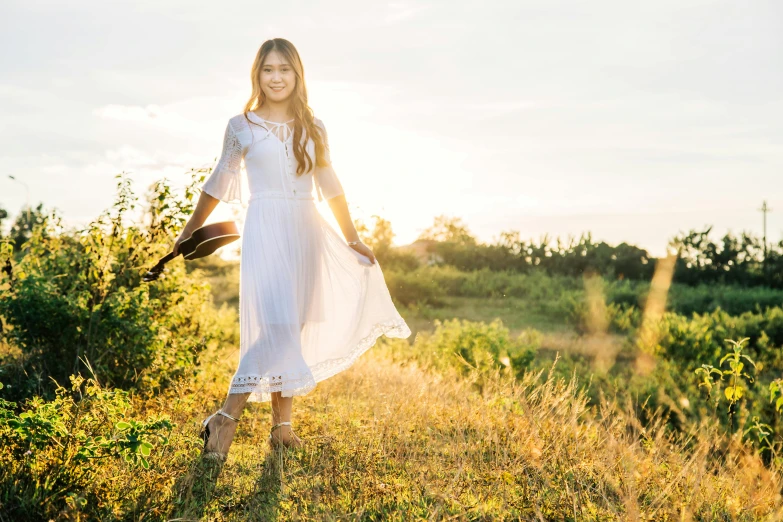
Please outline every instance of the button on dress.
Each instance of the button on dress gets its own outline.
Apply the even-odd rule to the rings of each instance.
[[[242,204],[246,211],[241,243],[239,303],[240,327],[240,350],[238,367],[229,385],[229,393],[250,393],[249,402],[271,401],[271,392],[281,392],[283,398],[307,394],[321,381],[346,369],[381,337],[407,338],[412,333],[392,302],[380,265],[352,249],[318,211],[312,193],[314,185],[320,201],[345,194],[331,162],[325,126],[319,118],[314,120],[325,140],[326,167],[316,166],[297,176],[297,160],[293,152],[293,122],[271,122],[249,112],[230,117],[225,130],[222,154],[215,168],[201,187],[204,192],[224,202]],[[301,141],[315,164],[315,143],[303,131]],[[250,194],[248,199],[240,182],[243,162]]]

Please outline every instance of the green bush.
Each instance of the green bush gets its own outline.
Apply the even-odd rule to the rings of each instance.
[[[418,268],[421,264],[418,257],[414,254],[410,252],[403,252],[393,249],[388,249],[376,255],[378,261],[385,271],[388,270],[404,272],[410,272]]]
[[[437,319],[434,322],[435,329],[433,333],[419,332],[411,348],[413,353],[429,364],[437,368],[456,367],[467,377],[473,379],[473,384],[481,389],[488,373],[498,371],[511,372],[521,374],[530,367],[541,344],[541,334],[533,329],[526,329],[515,338],[511,337],[508,328],[504,327],[501,319],[496,319],[490,323],[456,319],[441,321]]]
[[[738,422],[733,409],[717,410],[699,390],[698,372],[713,366],[723,371],[727,339],[743,339],[743,354],[754,360],[755,368],[747,367],[752,377],[744,389],[737,407],[747,413],[743,422],[753,418],[779,432],[781,427],[780,416],[768,398],[768,387],[783,371],[783,309],[775,307],[760,313],[747,312],[734,316],[720,309],[705,314],[694,314],[690,317],[670,312],[665,313],[657,324],[652,325],[652,337],[657,341],[651,346],[644,346],[644,341],[631,335],[627,340],[641,358],[646,350],[654,362],[654,369],[649,373],[633,371],[633,367],[614,366],[606,379],[599,378],[594,381],[595,389],[624,396],[631,394],[647,402],[649,407],[662,409],[670,416],[669,421],[672,428],[681,429],[687,425],[693,426],[706,417],[716,418],[724,428]],[[742,423],[738,429],[748,428]],[[689,405],[683,408],[681,401]],[[637,412],[643,420],[644,414]]]
[[[690,318],[679,314],[665,313],[658,327],[660,337],[656,350],[663,357],[680,362],[689,371],[694,370],[700,363],[717,359],[723,351],[725,346],[724,339],[749,338],[745,351],[758,363],[767,368],[778,372],[783,371],[783,359],[781,351],[783,344],[783,309],[775,307],[760,313],[747,312],[734,316],[720,309],[704,314],[693,314]]]
[[[198,358],[208,341],[221,333],[210,327],[214,319],[208,284],[185,272],[183,258],[168,262],[163,278],[146,284],[141,278],[167,251],[192,210],[193,185],[187,188],[185,197],[173,197],[167,184],[160,183],[153,185],[145,218],[146,226],[124,225],[136,203],[127,178],[119,174],[118,194],[114,205],[82,231],[64,230],[55,212],[35,228],[16,260],[7,242],[1,253],[0,264],[13,261],[11,273],[2,272],[0,288],[5,288],[0,304],[0,315],[8,326],[2,333],[5,342],[21,351],[18,357],[2,354],[0,376],[7,384],[4,397],[16,400],[33,395],[52,396],[52,380],[66,383],[70,375],[80,374],[88,360],[102,384],[119,388],[158,389],[194,372]]]
[[[55,391],[56,398],[49,402],[37,397],[30,399],[19,414],[13,412],[17,404],[0,399],[0,438],[3,442],[3,450],[0,454],[0,505],[8,520],[54,520],[70,509],[77,510],[88,503],[107,517],[112,515],[111,511],[127,500],[122,498],[122,491],[114,487],[113,478],[130,473],[144,473],[161,448],[168,445],[171,432],[175,425],[165,415],[138,421],[131,416],[132,405],[127,392],[103,388],[93,379],[86,380],[80,376],[71,378],[71,390],[59,386]],[[155,490],[159,487],[155,479],[146,483]]]
[[[391,296],[399,303],[405,306],[409,306],[417,304],[423,304],[437,307],[444,304],[443,298],[445,294],[444,290],[431,278],[427,277],[426,273],[418,270],[410,273],[393,271],[385,271],[384,276]]]
[[[760,312],[767,308],[776,307],[783,307],[783,291],[765,287],[748,287],[737,285],[702,284],[693,287],[682,284],[673,284],[669,293],[669,310],[688,316],[694,313],[703,313],[712,312],[720,308],[731,315],[737,315],[747,312]]]

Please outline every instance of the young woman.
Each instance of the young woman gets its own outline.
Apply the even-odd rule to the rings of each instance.
[[[204,184],[195,210],[174,246],[175,256],[181,243],[202,225],[219,201],[242,204],[247,209],[242,241],[240,268],[240,351],[238,367],[231,381],[223,407],[202,422],[203,454],[224,461],[246,402],[271,402],[273,424],[268,440],[271,447],[301,447],[305,443],[291,430],[292,397],[309,393],[321,381],[350,367],[380,336],[407,338],[412,333],[394,306],[379,265],[371,249],[360,241],[347,207],[344,191],[331,163],[327,130],[308,105],[303,66],[296,48],[286,39],[276,38],[262,43],[251,69],[252,94],[242,113],[230,118],[225,131],[222,156]],[[320,199],[326,199],[342,231],[344,241],[317,210],[312,193],[314,184]],[[240,183],[240,168],[243,160],[251,196],[246,199]]]

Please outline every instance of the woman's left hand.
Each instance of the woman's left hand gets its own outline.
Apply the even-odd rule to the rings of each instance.
[[[353,249],[363,255],[367,257],[371,260],[372,264],[376,264],[376,260],[375,256],[370,248],[362,242],[352,245],[348,245]]]

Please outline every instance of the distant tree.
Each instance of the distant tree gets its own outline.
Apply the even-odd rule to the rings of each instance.
[[[365,243],[372,249],[376,256],[380,256],[383,257],[391,248],[394,235],[390,221],[387,220],[377,215],[373,215],[374,222],[372,234]]]
[[[383,256],[391,247],[394,234],[392,230],[391,223],[378,215],[372,215],[374,222],[371,230],[364,221],[358,218],[354,220],[354,224],[361,241],[371,248],[376,256]]]
[[[614,270],[616,276],[621,279],[651,279],[655,264],[651,262],[654,258],[649,254],[647,250],[623,242],[614,248],[613,259]]]
[[[476,245],[477,241],[468,230],[466,226],[459,217],[450,217],[443,215],[435,217],[433,225],[422,232],[417,240],[432,240],[440,242],[449,242],[461,245]]]
[[[10,230],[9,237],[14,243],[14,251],[17,252],[21,250],[23,244],[30,239],[34,226],[41,225],[45,222],[46,214],[43,209],[43,203],[39,203],[37,207],[28,211],[27,207],[23,207],[17,216],[15,221]],[[45,227],[43,229],[45,234]]]
[[[745,284],[745,285],[774,284],[766,279],[763,268],[763,245],[760,239],[752,236],[745,232],[737,237],[728,232],[719,241],[713,241],[709,236],[712,230],[711,225],[700,231],[694,230],[676,236],[670,240],[669,246],[675,249],[679,254],[675,271],[675,280],[689,284],[710,283]],[[768,254],[768,261],[776,265],[779,256],[773,245]]]
[[[373,251],[379,263],[388,268],[396,268],[405,271],[410,271],[415,269],[420,264],[415,255],[408,252],[401,252],[393,248],[392,241],[395,235],[392,229],[391,222],[377,215],[372,215],[374,222],[371,231],[361,219],[355,219],[354,224],[361,240]]]
[[[3,236],[3,231],[4,227],[3,224],[3,220],[7,219],[9,214],[8,213],[4,208],[0,207],[0,238],[4,237]]]
[[[512,231],[505,231],[500,233],[499,237],[494,243],[497,247],[507,251],[507,252],[513,256],[518,256],[521,254],[523,245],[521,239],[520,231],[510,230]]]

